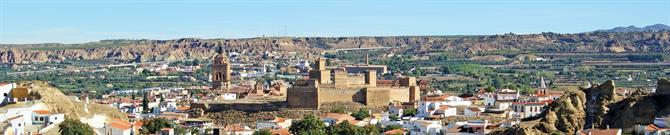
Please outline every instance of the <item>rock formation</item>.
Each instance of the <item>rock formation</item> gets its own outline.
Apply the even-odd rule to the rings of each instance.
[[[652,124],[655,118],[655,117],[666,116],[670,115],[670,82],[666,79],[659,79],[657,82],[657,86],[656,93],[648,95],[646,94],[634,94],[630,97],[615,103],[608,105],[609,111],[606,115],[602,115],[604,119],[603,124],[615,128],[620,128],[624,129],[624,132],[633,132],[633,126],[639,124],[643,125]]]
[[[619,128],[623,129],[623,133],[632,133],[634,125],[644,125],[653,124],[656,117],[670,116],[670,80],[666,79],[658,79],[657,84],[656,93],[652,94],[641,90],[637,90],[631,93],[629,97],[625,99],[615,93],[615,85],[613,81],[606,81],[605,83],[587,88],[582,91],[569,91],[548,106],[548,110],[541,115],[538,120],[524,121],[519,126],[496,132],[490,134],[522,135],[533,134],[551,134],[555,133],[564,134],[571,134],[583,128]]]
[[[617,101],[619,101],[624,98],[615,93],[616,87],[613,81],[609,80],[599,85],[595,85],[589,88],[583,90],[586,94],[587,99],[590,99],[586,103],[586,113],[588,114],[586,124],[587,127],[604,127],[606,126],[601,124],[603,124],[604,117],[610,109],[609,109],[608,105]]]
[[[584,92],[574,90],[572,91],[566,91],[563,96],[562,96],[547,106],[547,110],[537,119],[523,122],[519,126],[507,129],[507,130],[490,133],[492,134],[517,135],[533,135],[557,133],[568,134],[572,133],[583,128],[586,114],[584,110],[586,100]]]

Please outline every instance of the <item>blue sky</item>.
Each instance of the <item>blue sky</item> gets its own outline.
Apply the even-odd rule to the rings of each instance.
[[[173,39],[187,37],[210,38],[240,38],[266,36],[325,36],[329,37],[348,36],[438,35],[483,35],[510,33],[534,33],[545,32],[574,33],[630,25],[643,26],[661,23],[670,25],[670,0],[474,0],[329,0],[319,1],[297,0],[165,0],[0,0],[0,43],[79,43],[110,39]]]

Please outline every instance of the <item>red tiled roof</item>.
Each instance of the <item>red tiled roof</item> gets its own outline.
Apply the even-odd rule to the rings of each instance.
[[[116,128],[124,130],[129,129],[134,125],[129,122],[125,121],[125,120],[116,119],[111,122],[110,121],[110,126]]]
[[[621,130],[619,129],[591,129],[585,132],[583,133],[585,134],[589,134],[590,132],[590,135],[615,135]]]
[[[188,106],[183,106],[181,107],[177,107],[176,110],[183,111],[189,110],[191,108]]]
[[[404,134],[405,132],[401,129],[393,129],[395,130],[390,130],[383,133],[385,135],[400,134]]]
[[[324,114],[321,118],[331,118],[337,120],[338,123],[342,121],[343,121],[347,120],[351,122],[355,121],[355,118],[351,116],[346,114],[332,113],[328,113]]]
[[[32,112],[39,114],[43,114],[41,115],[45,114],[49,114],[49,111],[47,110],[35,110]]]
[[[448,109],[450,107],[446,105],[442,105],[436,110],[442,110],[443,111]]]
[[[274,135],[290,135],[289,129],[285,128],[281,129],[271,130],[271,134]]]
[[[470,107],[468,108],[467,109],[474,112],[480,112],[482,111],[478,108],[472,107]]]
[[[653,124],[650,124],[646,126],[645,129],[647,131],[656,131],[660,129],[661,128],[659,128]]]
[[[511,104],[520,105],[545,105],[545,102],[515,102]]]

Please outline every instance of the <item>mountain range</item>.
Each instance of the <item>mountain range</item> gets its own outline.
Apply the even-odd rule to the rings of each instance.
[[[637,27],[633,25],[626,27],[617,27],[610,29],[602,30],[598,30],[595,32],[642,32],[649,31],[653,32],[662,31],[666,31],[670,30],[670,26],[663,24],[653,24],[655,25],[651,25],[643,27]]]

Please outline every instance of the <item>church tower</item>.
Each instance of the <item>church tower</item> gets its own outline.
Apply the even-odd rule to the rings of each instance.
[[[219,90],[223,92],[228,92],[228,91],[231,87],[231,68],[230,62],[227,56],[223,53],[223,50],[220,46],[217,50],[217,56],[214,57],[210,66],[211,67],[212,85],[212,89],[217,90]]]

